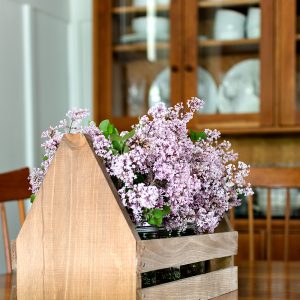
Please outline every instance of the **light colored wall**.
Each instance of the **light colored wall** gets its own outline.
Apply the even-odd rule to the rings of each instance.
[[[31,167],[39,165],[42,154],[40,148],[40,135],[42,131],[63,118],[70,107],[91,107],[91,0],[0,0],[0,141],[0,172],[22,167],[26,165]],[[10,234],[10,238],[14,240],[19,230],[19,224],[16,203],[11,203],[7,206]],[[5,272],[3,241],[0,237],[0,273]]]
[[[70,95],[73,102],[77,107],[84,107],[92,110],[92,59],[91,61],[92,53],[92,0],[85,1],[83,0],[70,0],[70,17],[71,21],[70,32],[70,80],[71,85],[70,88]]]

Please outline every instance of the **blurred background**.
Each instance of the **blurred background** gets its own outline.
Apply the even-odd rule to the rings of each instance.
[[[91,72],[92,48],[92,42],[91,1],[87,0],[19,0],[0,0],[0,134],[1,140],[0,173],[26,166],[32,167],[40,164],[43,155],[40,148],[41,138],[41,132],[65,117],[66,112],[72,107],[84,107],[92,109],[92,76]],[[6,204],[9,231],[11,240],[15,238],[19,230],[19,222],[17,204],[11,202]],[[5,272],[5,265],[3,243],[1,233],[0,248],[0,273]]]
[[[0,0],[0,130],[1,142],[0,173],[25,166],[38,166],[41,160],[40,135],[43,130],[57,123],[71,107],[90,108],[96,123],[108,118],[121,130],[129,129],[148,108],[160,102],[170,106],[196,95],[207,102],[205,107],[199,111],[190,125],[192,129],[218,128],[224,138],[230,141],[242,160],[256,167],[300,167],[300,85],[299,68],[300,12],[298,0],[271,0],[42,0]],[[266,190],[257,188],[254,198],[254,214],[259,220],[256,230],[256,252],[258,259],[264,259],[266,255],[265,240]],[[291,192],[291,216],[290,259],[299,260],[300,252],[300,192],[294,188]],[[283,241],[285,199],[286,190],[275,188],[272,192],[272,214],[278,220],[272,241],[274,246]],[[247,257],[247,208],[246,203],[236,211],[236,229],[240,231],[239,246],[239,255],[242,259]],[[8,203],[7,208],[11,240],[15,238],[19,230],[16,203]],[[0,250],[0,273],[5,271],[4,252]],[[275,249],[273,259],[282,259],[283,251]]]

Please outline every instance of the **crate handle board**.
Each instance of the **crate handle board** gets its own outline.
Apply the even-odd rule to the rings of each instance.
[[[209,273],[147,288],[141,288],[141,272],[162,268],[167,266],[185,264],[208,259],[212,261],[235,255],[237,251],[237,233],[228,227],[228,220],[224,220],[219,233],[196,236],[144,241],[140,239],[131,220],[119,199],[118,194],[101,160],[95,154],[89,138],[81,134],[67,134],[63,138],[30,211],[16,240],[17,262],[17,299],[105,299],[110,300],[159,299],[156,294],[161,292],[162,299],[209,299],[237,289],[237,268],[232,266],[232,260]],[[213,278],[219,279],[218,287],[206,287],[207,282],[215,282]],[[177,252],[170,248],[179,246]],[[182,290],[181,295],[177,290]]]

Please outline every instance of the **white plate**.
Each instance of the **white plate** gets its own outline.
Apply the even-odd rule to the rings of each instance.
[[[218,108],[220,113],[256,113],[260,111],[260,61],[257,59],[248,59],[250,60],[245,60],[235,65],[226,73],[224,77],[221,85],[219,88],[219,104]]]
[[[205,114],[211,114],[216,113],[218,104],[218,98],[217,87],[215,82],[210,73],[201,67],[197,67],[198,85],[198,97],[205,101],[205,105],[201,112]],[[167,68],[160,72],[151,85],[149,93],[148,103],[150,108],[160,102],[164,102],[167,106],[170,105],[170,70],[171,69]]]
[[[131,34],[126,34],[121,36],[120,38],[120,42],[123,44],[141,42],[145,42],[147,39],[148,38],[144,35],[133,33]],[[168,41],[169,39],[169,35],[167,34],[158,34],[155,36],[155,40],[158,41]]]

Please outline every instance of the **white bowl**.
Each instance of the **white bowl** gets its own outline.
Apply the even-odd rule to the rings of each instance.
[[[245,26],[246,16],[236,11],[228,9],[219,9],[216,14],[215,16],[214,31],[214,38],[217,39],[224,40],[235,39],[239,39],[244,38],[245,34]]]
[[[250,38],[259,38],[260,36],[261,22],[261,9],[256,7],[252,7],[248,9],[247,21],[246,28],[247,37]]]
[[[132,22],[132,28],[133,32],[141,36],[147,37],[147,36],[150,31],[155,33],[156,36],[161,36],[159,35],[165,36],[169,34],[169,18],[164,17],[160,17],[154,16],[156,17],[138,17],[133,19]]]
[[[133,0],[133,6],[139,6],[139,7],[143,6],[147,6],[147,0]],[[156,5],[169,5],[170,1],[171,0],[156,0],[155,3],[156,1]]]

